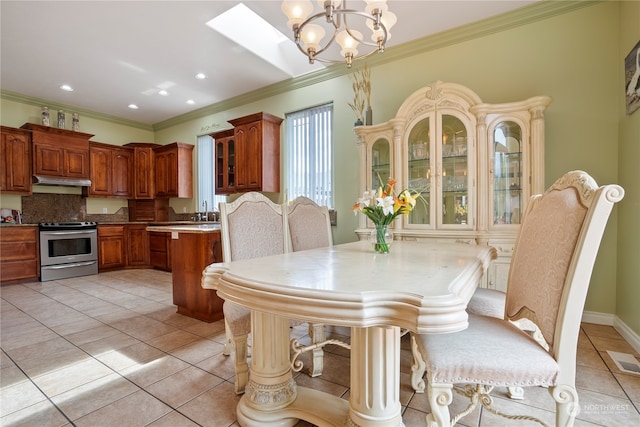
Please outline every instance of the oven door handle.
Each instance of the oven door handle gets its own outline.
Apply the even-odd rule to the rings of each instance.
[[[75,267],[79,267],[92,265],[96,263],[96,261],[88,261],[84,262],[72,263],[53,265],[49,266],[41,266],[42,269],[48,269],[53,270],[70,268]]]
[[[92,234],[96,233],[96,230],[84,230],[80,231],[42,231],[41,234],[48,236],[66,236],[70,235],[87,234]]]

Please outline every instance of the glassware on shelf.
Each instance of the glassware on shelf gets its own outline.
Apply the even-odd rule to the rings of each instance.
[[[58,128],[63,129],[65,128],[65,114],[63,110],[59,110],[58,113]]]
[[[42,107],[41,122],[42,125],[45,126],[50,126],[50,115],[49,108],[45,106],[46,107]]]

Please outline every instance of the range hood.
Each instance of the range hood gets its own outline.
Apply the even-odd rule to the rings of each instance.
[[[49,176],[33,175],[33,183],[43,185],[59,186],[72,187],[88,187],[91,185],[91,181],[88,179],[73,178],[65,177],[55,177]]]

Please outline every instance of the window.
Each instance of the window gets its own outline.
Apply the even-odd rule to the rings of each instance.
[[[214,176],[215,176],[214,153],[214,141],[212,137],[208,135],[203,135],[198,137],[197,141],[198,153],[198,193],[196,211],[204,211],[204,203],[206,202],[208,212],[219,210],[219,203],[226,203],[226,196],[221,196],[215,195]]]
[[[299,196],[308,197],[318,204],[333,208],[333,195],[332,122],[333,104],[324,105],[286,114],[287,178],[287,199],[292,200]]]

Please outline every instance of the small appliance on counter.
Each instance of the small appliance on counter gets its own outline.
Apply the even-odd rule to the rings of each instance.
[[[0,223],[3,225],[12,224],[22,224],[22,216],[19,210],[3,208],[0,211],[0,215],[1,219]]]

